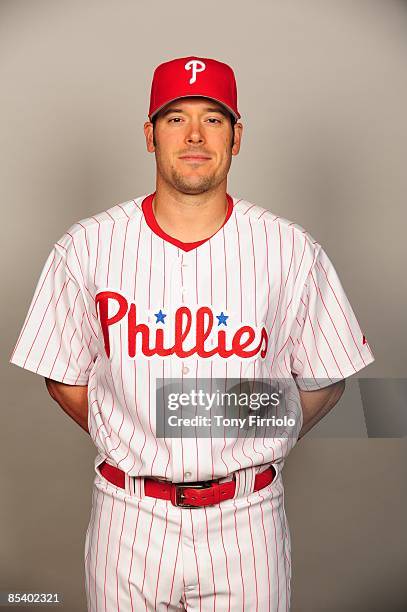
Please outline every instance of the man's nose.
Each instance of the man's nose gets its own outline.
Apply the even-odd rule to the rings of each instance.
[[[200,122],[194,122],[190,124],[187,134],[186,138],[187,142],[203,142],[204,138],[202,129],[199,123]]]

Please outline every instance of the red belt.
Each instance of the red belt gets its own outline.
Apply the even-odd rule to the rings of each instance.
[[[174,506],[190,508],[212,505],[234,497],[236,484],[235,480],[228,481],[220,483],[215,480],[185,483],[173,483],[146,477],[144,479],[144,491],[145,495],[171,501]],[[103,477],[113,484],[125,489],[125,473],[120,469],[107,463],[104,461],[98,468]],[[257,491],[265,487],[271,483],[276,475],[273,466],[270,466],[262,472],[256,473],[253,491]]]

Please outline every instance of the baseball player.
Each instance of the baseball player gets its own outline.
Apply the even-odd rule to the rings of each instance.
[[[54,244],[40,276],[32,301],[10,362],[44,376],[51,396],[91,437],[97,449],[92,508],[85,544],[85,582],[88,610],[93,612],[173,610],[286,612],[290,608],[291,542],[284,506],[282,467],[291,448],[341,397],[345,379],[366,366],[374,359],[334,268],[323,248],[302,228],[263,207],[227,193],[227,177],[233,156],[239,153],[242,135],[234,72],[227,64],[211,59],[192,56],[165,62],[154,70],[148,119],[144,126],[147,150],[156,156],[156,189],[75,223]],[[157,380],[209,380],[249,379],[290,380],[295,388],[290,409],[294,424],[290,435],[240,436],[162,436],[157,434]]]

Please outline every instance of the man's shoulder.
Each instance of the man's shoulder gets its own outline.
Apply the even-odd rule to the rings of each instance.
[[[103,210],[88,217],[81,219],[73,224],[70,229],[74,233],[80,233],[88,229],[96,229],[96,230],[105,225],[111,226],[113,224],[127,221],[134,218],[139,219],[142,213],[141,203],[145,195],[144,196],[140,196],[124,202],[118,203],[107,209]]]
[[[126,226],[131,221],[136,221],[142,219],[142,212],[141,203],[147,194],[114,205],[109,208],[74,222],[64,233],[54,245],[63,252],[74,245],[83,242],[86,246],[86,241],[94,234],[99,235],[106,231],[111,233],[113,225],[119,227],[122,225]]]
[[[238,218],[249,218],[251,226],[262,224],[266,230],[277,231],[285,239],[292,237],[303,242],[307,242],[311,246],[318,247],[319,243],[315,239],[308,230],[298,223],[276,213],[262,205],[240,198],[234,198],[234,210]]]

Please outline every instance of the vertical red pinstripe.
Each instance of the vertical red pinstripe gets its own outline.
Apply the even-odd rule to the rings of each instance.
[[[118,612],[120,612],[119,595],[119,582],[118,571],[120,558],[122,537],[124,526],[126,516],[127,506],[126,500],[124,500],[124,510],[121,529],[119,540],[118,554],[117,558],[116,567],[116,590],[117,608]]]
[[[213,588],[213,609],[215,612],[216,606],[216,592],[215,581],[214,568],[212,554],[210,549],[208,519],[206,507],[204,507],[205,518],[206,528],[206,542],[210,558],[211,565],[211,569]]]
[[[85,226],[82,223],[78,222],[77,224],[83,228],[85,237],[85,242],[87,250],[88,257],[90,257],[90,253],[88,241],[87,234],[87,230]]]
[[[162,255],[163,275],[163,283],[162,302],[161,306],[163,310],[166,308],[166,262],[165,245],[165,241],[162,241],[163,257]],[[165,436],[164,441],[166,446],[167,452],[167,463],[165,469],[165,478],[168,478],[168,471],[170,460],[170,450],[168,446],[167,438]],[[163,357],[162,362],[162,378],[164,381],[165,375],[165,363],[166,361]],[[163,390],[164,393],[164,387]]]
[[[240,548],[238,535],[239,531],[237,527],[236,514],[237,506],[236,508],[236,503],[237,502],[233,501],[234,511],[234,523],[235,527],[236,541],[238,549],[240,566],[240,575],[243,576],[242,559],[241,550]],[[242,608],[242,612],[244,612],[245,608],[245,595],[244,580],[242,580],[242,602],[243,606]]]
[[[88,600],[88,608],[90,605],[90,573],[90,564],[92,547],[93,537],[93,532],[92,528],[95,518],[97,504],[97,500],[99,492],[94,486],[92,496],[92,501],[91,514],[89,522],[88,527],[86,538],[88,538],[86,556],[85,554],[86,582],[86,593]]]
[[[129,415],[134,427],[134,423],[133,418],[126,401],[125,396],[123,377],[123,357],[121,349],[120,352],[120,378],[122,385],[122,391],[124,400],[124,404],[126,408],[126,410]],[[118,430],[117,435],[119,439],[119,444],[114,448],[115,452],[124,442],[120,437],[120,433],[124,423],[124,412],[122,415],[122,421]],[[123,346],[122,339],[122,330],[121,325],[119,329],[120,344],[121,348]],[[113,380],[113,375],[111,369],[111,362],[109,362],[110,368],[110,372],[112,376],[112,382]],[[125,458],[122,457],[117,463],[118,466]]]
[[[231,608],[231,588],[229,576],[229,570],[228,557],[225,546],[223,535],[223,517],[222,506],[223,505],[219,504],[220,517],[221,535],[222,545],[225,557],[226,570],[226,574],[228,586],[228,612],[230,612]]]
[[[268,585],[268,609],[272,608],[271,607],[271,587],[270,574],[269,557],[269,553],[267,543],[267,539],[264,522],[264,517],[263,506],[265,501],[265,497],[261,495],[261,490],[259,494],[262,500],[260,504],[261,518],[263,532],[266,552],[267,573]]]
[[[140,418],[138,410],[137,393],[137,364],[136,360],[133,360],[134,386],[134,402],[136,410],[136,414],[139,424],[141,427],[144,437],[142,448],[140,452],[140,465],[137,474],[138,476],[142,467],[142,463],[141,458],[142,454],[147,438],[145,430]],[[145,219],[144,223],[139,225],[139,229],[137,241],[136,258],[135,264],[134,285],[133,298],[136,303],[137,276],[138,272],[140,238],[142,229],[145,225]],[[130,474],[135,464],[135,457],[133,463],[129,471]]]
[[[254,289],[254,315],[255,325],[257,328],[258,322],[257,297],[257,279],[256,258],[256,254],[254,242],[253,232],[253,228],[249,216],[249,224],[250,228],[252,249],[253,267]],[[252,448],[255,453],[261,455],[261,463],[265,463],[265,459],[263,454],[255,449],[255,445],[256,435],[254,435],[252,439]],[[253,388],[255,383],[256,377],[256,371],[255,367],[257,362],[253,359]]]
[[[294,285],[296,284],[298,275],[300,270],[302,266],[303,259],[305,254],[305,250],[307,242],[304,236],[304,243],[301,258],[300,262],[298,266],[296,274],[294,280]]]
[[[270,334],[272,333],[276,319],[279,307],[280,307],[280,302],[282,289],[283,275],[283,265],[282,246],[281,229],[280,224],[278,224],[279,236],[279,242],[280,262],[279,260],[280,268],[280,275],[279,292],[277,304],[275,310],[273,321],[270,330]],[[273,357],[271,363],[270,369],[272,369],[274,363],[275,353],[276,348],[274,345]]]
[[[134,551],[135,544],[138,524],[140,513],[140,500],[137,504],[137,517],[136,524],[134,530],[134,534],[133,541],[131,549],[131,558],[129,571],[128,578],[128,591],[129,589],[131,608],[132,612],[134,612],[133,601],[131,589],[131,584],[130,579],[132,567]]]
[[[284,487],[282,487],[282,502],[281,507],[283,515],[284,536],[284,542],[288,542],[288,535],[286,531],[286,524],[285,509],[284,511],[285,506],[285,502]],[[289,612],[289,585],[287,579],[286,582],[286,612]],[[289,569],[290,574],[291,572],[291,565],[289,557],[286,555],[287,565]]]
[[[201,480],[204,478],[200,478],[199,459],[198,442],[197,431],[197,427],[195,424],[194,428],[195,432],[195,439],[196,461],[196,468],[197,480]],[[197,390],[198,386],[198,360],[196,360],[195,365],[195,387]],[[195,408],[195,417],[197,414],[197,405]]]
[[[139,469],[138,470],[137,474],[138,478],[140,476],[140,472],[142,468],[142,461],[141,459],[144,448],[146,444],[147,438],[147,436],[143,425],[138,414],[137,401],[136,402],[135,400],[137,417],[141,426],[141,429],[144,437],[143,441],[142,446],[139,453],[140,461]],[[133,362],[134,366],[134,397],[137,398],[137,375],[136,362],[135,359]]]
[[[149,384],[149,389],[148,393],[149,399],[149,421],[152,439],[154,440],[155,444],[155,454],[153,460],[151,464],[151,474],[153,474],[153,468],[158,452],[158,446],[156,437],[152,430],[151,423],[151,411],[152,409],[151,404],[151,400],[150,393],[151,395],[150,382],[150,375],[151,377],[150,370],[151,362],[152,361],[148,360]],[[148,301],[148,308],[150,312],[151,306],[151,288],[152,266],[152,243],[153,235],[150,231],[150,246],[149,269],[149,278]]]
[[[171,588],[168,600],[169,603],[172,599],[173,589],[174,585],[175,575],[176,570],[180,544],[181,539],[182,525],[182,513],[181,515],[181,523],[177,545],[177,551],[175,560],[174,564],[174,568],[172,576],[171,584]],[[167,610],[168,610],[169,604],[168,602],[167,606]],[[184,589],[185,587],[185,582],[184,584]]]
[[[240,285],[240,292],[239,290],[240,297],[240,320],[243,321],[243,305],[242,301],[243,297],[242,276],[242,268],[241,255],[240,238],[237,218],[235,215],[235,220],[237,236],[238,246],[239,271]]]
[[[149,423],[151,434],[151,436],[155,443],[155,453],[153,459],[151,463],[150,474],[153,475],[153,466],[157,456],[158,450],[158,446],[157,439],[153,431],[151,423],[152,402],[151,401],[151,362],[149,359],[148,364],[148,395],[149,417]]]
[[[185,473],[184,455],[183,434],[183,430],[181,428],[181,436],[178,438],[180,442],[181,448],[182,475],[183,474]],[[184,285],[183,271],[184,261],[184,253],[180,254],[180,251],[178,247],[178,257],[182,256],[181,257],[180,267],[181,277],[181,287],[185,286]],[[185,392],[184,391],[183,380],[183,368],[181,368],[181,393]],[[182,299],[182,303],[184,303],[184,299]]]
[[[168,507],[166,508],[165,525],[164,534],[161,548],[159,561],[157,571],[157,577],[155,593],[154,608],[157,609],[157,603],[158,587],[160,576],[161,566],[164,548],[167,531],[167,527],[168,525],[167,521],[168,513]]]
[[[109,249],[108,260],[107,270],[106,281],[106,285],[108,288],[109,284],[109,275],[110,269],[111,253],[112,247],[113,237],[115,226],[115,221],[113,221],[113,223],[111,233]]]
[[[272,514],[274,531],[275,553],[276,566],[277,580],[277,608],[276,612],[279,612],[280,606],[280,588],[279,565],[278,542],[276,525],[274,511],[273,502],[270,498],[270,502],[272,510]]]
[[[265,221],[263,221],[263,225],[265,234],[266,256],[267,279],[268,290],[267,297],[267,310],[265,316],[265,320],[268,321],[269,312],[270,304],[270,275],[269,264],[270,260],[269,255],[268,234],[267,233]]]
[[[256,327],[258,323],[257,320],[257,291],[256,268],[256,262],[254,242],[253,234],[253,230],[250,218],[249,216],[249,222],[251,237],[252,250],[253,270],[253,277],[254,289],[253,287],[254,295],[254,302],[255,322]]]
[[[141,591],[144,592],[144,586],[146,573],[147,559],[149,550],[151,534],[152,527],[154,519],[154,513],[156,505],[157,502],[155,501],[151,511],[151,520],[149,528],[148,537],[147,547],[144,559],[143,580],[141,588]],[[144,595],[144,597],[146,612],[148,612],[147,603],[147,599]]]
[[[98,225],[97,242],[96,254],[94,270],[93,282],[95,286],[96,284],[96,273],[98,262],[99,251],[100,233],[100,223],[95,216],[91,218],[94,219]]]
[[[125,406],[126,410],[129,415],[132,425],[132,433],[129,442],[125,445],[127,445],[127,452],[125,456],[118,462],[118,466],[126,459],[129,454],[130,450],[130,442],[135,432],[135,425],[132,413],[127,403],[126,396],[125,385],[123,371],[123,357],[122,350],[120,350],[120,376],[122,388],[123,402]],[[120,347],[123,347],[122,338],[122,329],[120,326]],[[123,419],[118,433],[120,433],[120,430],[124,422],[124,414]]]
[[[288,280],[290,276],[291,269],[293,261],[294,253],[294,229],[293,227],[291,232],[292,236],[292,245],[290,262],[289,267],[284,285],[284,288],[286,288]]]
[[[120,288],[122,291],[123,287],[123,276],[124,258],[126,250],[126,244],[128,231],[129,219],[128,219],[126,223],[125,229],[125,233],[123,242],[122,255],[121,267],[120,278]]]
[[[225,302],[226,312],[228,309],[228,284],[227,261],[226,248],[225,231],[222,227],[223,243],[224,253],[225,285]],[[226,437],[224,434],[224,442],[223,446],[221,450],[220,457],[226,469],[226,474],[230,471],[224,459],[223,460],[223,455],[226,445]],[[227,361],[225,364],[225,380],[227,377]],[[232,449],[232,457],[233,455],[233,447]]]
[[[112,502],[112,506],[110,516],[108,532],[106,548],[105,568],[104,575],[104,596],[105,612],[108,612],[107,607],[106,592],[106,588],[107,566],[108,558],[109,544],[110,536],[112,520],[114,510],[115,498],[113,498]]]
[[[235,214],[235,220],[236,234],[238,243],[239,265],[239,280],[240,308],[240,321],[243,321],[242,308],[242,296],[243,292],[242,281],[241,260],[240,251],[240,245],[239,234],[237,218]],[[234,456],[234,451],[236,444],[236,439],[231,448],[231,454],[233,458],[238,465],[238,469],[242,469],[242,465],[238,459]],[[228,364],[226,360],[225,367],[225,390],[226,386],[228,377]],[[226,254],[225,256],[225,272],[226,270]],[[226,436],[225,438],[225,442],[224,449],[226,444]],[[230,468],[228,468],[228,473],[230,473]],[[224,241],[225,243],[225,236]],[[243,450],[243,444],[242,447]]]
[[[211,308],[214,308],[213,295],[213,274],[212,251],[212,242],[210,239],[209,243],[209,264],[210,286],[210,302]],[[212,421],[211,424],[211,436],[210,440],[211,462],[211,479],[213,479],[215,474],[214,461],[213,443],[212,432]],[[210,361],[210,391],[212,394],[213,374],[213,358]],[[226,261],[225,264],[226,267]],[[216,446],[216,440],[215,443]]]
[[[97,575],[98,555],[99,544],[100,532],[100,522],[103,510],[104,500],[105,502],[105,496],[103,496],[102,499],[101,508],[99,516],[97,536],[96,555],[94,569],[94,584],[95,600],[95,604],[97,610],[97,596],[96,579]]]
[[[170,462],[170,458],[171,454],[169,446],[168,447],[167,437],[164,438],[164,439],[167,451],[167,463],[165,467],[165,478],[168,479],[168,470]],[[162,380],[166,379],[165,378],[165,361],[163,358],[162,363]],[[163,396],[164,394],[164,385],[163,387]]]
[[[202,602],[201,593],[200,575],[199,570],[197,555],[197,544],[195,543],[194,524],[193,518],[192,511],[193,510],[189,509],[191,523],[192,535],[192,540],[195,559],[197,575],[198,596],[199,598],[199,610],[201,611]]]
[[[256,603],[256,611],[258,612],[258,585],[257,581],[256,560],[256,555],[254,546],[252,529],[251,522],[250,511],[251,505],[250,501],[248,502],[247,511],[248,515],[249,527],[251,542],[253,554],[254,576],[255,581]]]

